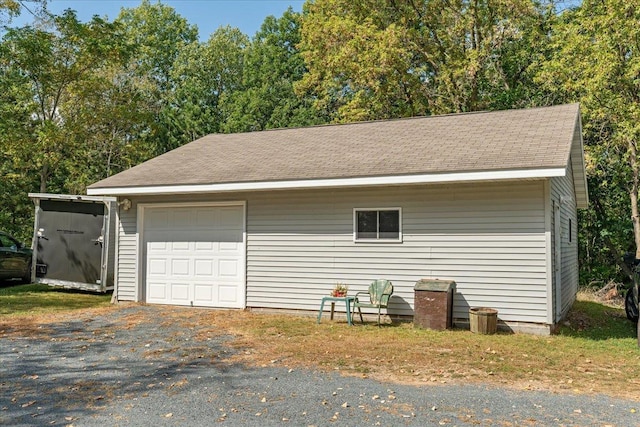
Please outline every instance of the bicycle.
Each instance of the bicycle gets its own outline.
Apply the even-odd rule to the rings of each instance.
[[[640,293],[640,259],[635,259],[635,253],[632,257],[630,253],[624,254],[624,262],[633,270],[633,281],[625,296],[625,312],[628,319],[636,324],[637,332],[638,347],[640,347],[640,303],[639,299]]]

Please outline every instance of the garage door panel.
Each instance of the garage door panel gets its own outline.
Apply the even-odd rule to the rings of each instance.
[[[171,293],[170,298],[172,304],[185,305],[190,305],[191,301],[190,294],[190,289],[191,287],[189,283],[184,283],[180,282],[176,283],[175,282],[170,284]]]
[[[171,259],[171,269],[170,274],[173,276],[184,276],[186,277],[191,276],[191,270],[190,266],[191,262],[190,259]]]
[[[163,276],[167,274],[168,270],[167,267],[167,263],[166,259],[150,258],[148,262],[148,274],[151,276],[159,275]]]
[[[194,273],[196,277],[201,278],[210,278],[214,277],[214,260],[210,259],[196,259],[194,263],[195,265],[195,269]]]
[[[194,250],[204,252],[213,251],[215,247],[215,243],[212,241],[196,241],[194,245]]]
[[[219,245],[219,251],[224,253],[227,254],[231,253],[235,253],[239,254],[242,250],[244,246],[240,243],[236,242],[220,242]]]
[[[170,243],[170,250],[174,252],[181,252],[190,251],[190,242],[182,241],[175,241]]]
[[[167,284],[163,282],[158,283],[153,281],[148,281],[148,299],[153,301],[164,302],[168,300]]]
[[[220,259],[218,262],[218,275],[220,278],[224,278],[228,280],[230,278],[239,278],[239,264],[237,259]]]
[[[191,207],[145,207],[143,220],[144,228],[143,232],[146,245],[147,302],[154,303],[244,308],[245,278],[244,206],[202,206],[197,208]]]
[[[192,230],[184,229],[175,229],[151,230],[151,232],[147,233],[148,224],[145,224],[145,242],[180,242],[184,243],[203,242],[209,242],[216,241],[214,232],[215,230],[206,228],[197,230],[197,229]]]
[[[231,304],[237,303],[238,299],[238,288],[236,284],[221,284],[219,287],[219,292],[218,297],[219,301],[224,303]]]
[[[153,241],[149,241],[147,246],[149,247],[147,248],[153,251],[166,251],[168,248],[168,244],[167,242]]]
[[[209,284],[196,284],[194,287],[194,304],[201,305],[209,305],[215,301],[214,294],[214,287]]]

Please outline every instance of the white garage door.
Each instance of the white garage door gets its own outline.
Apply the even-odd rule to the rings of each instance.
[[[145,207],[143,212],[144,220],[143,234],[146,256],[146,299],[147,303],[234,308],[243,308],[245,303],[245,253],[244,230],[244,205],[220,206],[198,206],[179,207]]]

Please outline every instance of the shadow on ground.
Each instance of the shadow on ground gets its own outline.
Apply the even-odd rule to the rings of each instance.
[[[120,401],[123,406],[130,405],[133,401],[159,390],[171,394],[172,390],[186,392],[192,387],[202,388],[198,381],[224,382],[241,372],[249,376],[252,372],[224,362],[235,351],[224,345],[232,338],[228,336],[213,336],[195,339],[198,330],[194,328],[185,329],[177,325],[158,324],[145,327],[127,324],[128,309],[113,312],[113,318],[108,320],[79,320],[48,325],[18,336],[0,327],[0,425],[67,425],[78,419],[96,414],[115,401]]]

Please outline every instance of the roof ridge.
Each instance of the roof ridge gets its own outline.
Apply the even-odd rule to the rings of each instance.
[[[447,118],[486,114],[491,114],[521,112],[529,112],[535,110],[575,106],[579,107],[579,103],[575,103],[551,105],[552,106],[536,106],[517,109],[481,110],[473,111],[426,115],[420,115],[405,117],[401,117],[382,119],[375,119],[349,122],[325,123],[303,126],[273,128],[261,130],[239,132],[221,133],[213,133],[201,136],[203,137],[214,135],[235,135],[252,134],[258,132],[274,132],[290,130],[310,129],[319,128],[336,127],[365,124],[384,123],[425,119]]]

